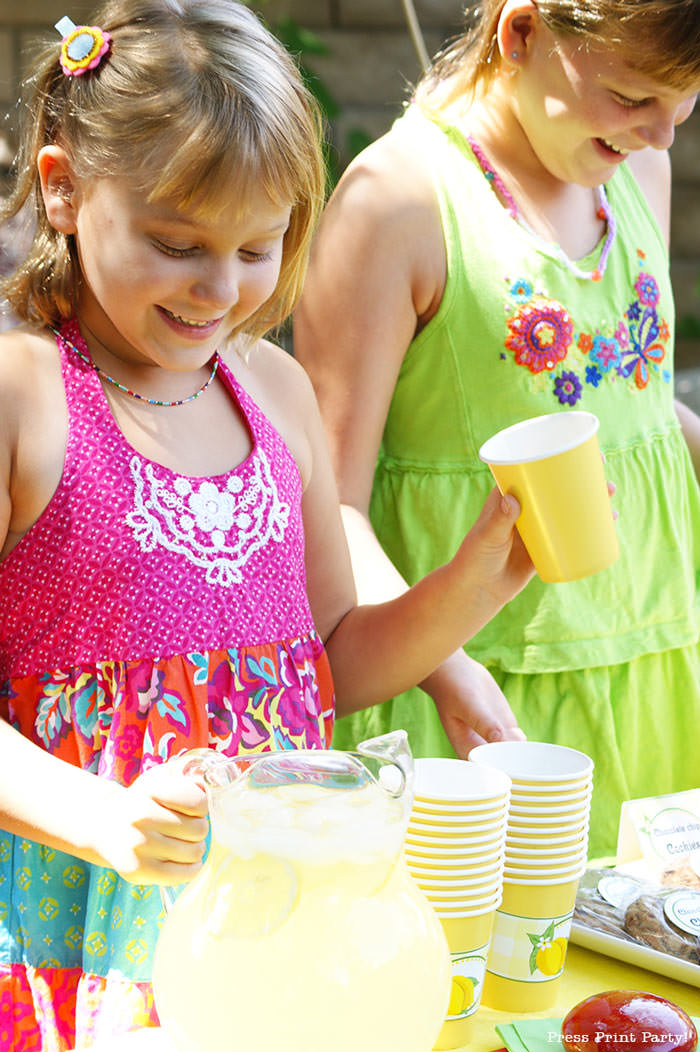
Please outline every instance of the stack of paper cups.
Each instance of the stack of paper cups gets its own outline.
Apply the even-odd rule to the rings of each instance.
[[[575,749],[545,743],[513,741],[481,745],[470,751],[469,760],[479,766],[506,773],[512,780],[505,847],[503,899],[495,917],[483,993],[484,1004],[505,1011],[524,1012],[545,1009],[553,1005],[563,970],[578,882],[586,867],[593,766],[591,758]]]
[[[470,1038],[474,1016],[480,1004],[488,951],[495,912],[501,901],[509,798],[511,781],[504,773],[457,759],[433,758],[415,760],[415,796],[405,841],[405,854],[409,872],[433,906],[442,923],[452,955],[453,977],[451,996],[446,1020],[434,1049],[453,1049],[464,1045]]]

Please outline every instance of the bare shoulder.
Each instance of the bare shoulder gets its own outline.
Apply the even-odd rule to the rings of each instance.
[[[60,373],[59,358],[56,343],[50,335],[24,326],[18,326],[0,335],[0,406],[2,419],[9,423],[21,420],[30,406],[40,399],[47,387],[52,385]]]
[[[244,384],[255,399],[265,401],[272,399],[276,402],[280,398],[286,396],[292,400],[303,399],[307,405],[315,398],[309,378],[305,370],[289,351],[269,339],[259,339],[245,359],[245,379],[241,377]]]
[[[434,215],[435,194],[427,160],[407,135],[392,129],[369,146],[350,162],[332,195],[326,210],[326,216],[333,217],[334,213],[342,209],[352,209],[353,215],[368,224],[396,221],[403,223],[414,221],[424,214]]]
[[[294,317],[306,331],[307,316],[324,316],[326,325],[333,317],[354,332],[359,322],[375,329],[375,322],[396,329],[396,312],[401,314],[402,328],[413,329],[425,323],[436,309],[444,286],[446,263],[441,219],[435,188],[427,160],[404,130],[393,128],[352,160],[330,198],[312,248],[311,261],[301,308]],[[382,316],[368,320],[368,311],[373,303]]]
[[[287,350],[266,339],[257,340],[244,359],[234,350],[228,350],[223,356],[239,381],[283,438],[296,460],[303,482],[307,482],[311,474],[312,440],[319,426],[320,417],[316,397],[310,380],[305,370]]]
[[[8,551],[34,522],[45,506],[59,479],[62,466],[67,423],[59,356],[55,341],[49,334],[19,326],[0,336],[0,550]]]
[[[671,164],[668,151],[647,148],[630,155],[628,163],[657,220],[667,244],[669,240],[670,220]]]

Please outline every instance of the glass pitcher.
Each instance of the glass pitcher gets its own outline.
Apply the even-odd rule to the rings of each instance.
[[[202,870],[168,911],[156,950],[154,969],[155,1000],[162,1026],[181,1052],[430,1052],[441,1030],[451,990],[451,958],[439,920],[407,872],[402,850],[412,799],[413,764],[405,732],[398,731],[361,743],[356,753],[318,750],[273,752],[229,759],[209,750],[197,750],[187,768],[202,777],[207,788],[212,831],[210,852]]]

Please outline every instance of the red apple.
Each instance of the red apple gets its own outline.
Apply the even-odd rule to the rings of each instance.
[[[612,990],[589,997],[572,1008],[562,1022],[562,1037],[564,1048],[572,1052],[695,1052],[698,1040],[696,1028],[687,1013],[675,1004],[658,995],[633,990]]]

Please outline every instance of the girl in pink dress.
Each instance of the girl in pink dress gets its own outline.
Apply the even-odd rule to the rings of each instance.
[[[247,9],[231,0],[113,0],[86,27],[61,19],[58,38],[34,67],[11,216],[33,199],[37,228],[29,254],[1,289],[22,323],[0,339],[0,1049],[56,1052],[157,1022],[149,978],[161,914],[159,886],[191,880],[201,866],[208,828],[205,795],[177,761],[189,748],[209,747],[230,755],[272,749],[329,748],[334,715],[369,706],[417,682],[480,627],[531,578],[532,567],[513,530],[518,505],[494,493],[453,559],[400,598],[377,607],[358,607],[323,431],[310,383],[293,358],[263,337],[290,313],[298,297],[324,184],[318,116],[290,58]]]

